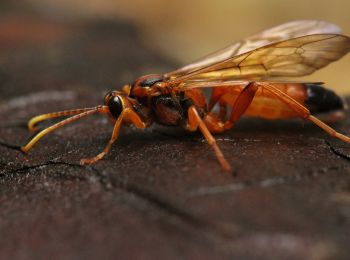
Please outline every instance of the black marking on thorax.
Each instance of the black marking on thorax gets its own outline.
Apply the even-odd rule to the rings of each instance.
[[[184,97],[184,93],[180,93],[175,96],[169,94],[157,96],[152,98],[151,103],[153,113],[156,121],[161,124],[166,125],[178,125],[178,126],[182,125],[186,122],[187,118],[187,112],[189,107],[193,104],[192,100]]]
[[[156,83],[161,82],[163,81],[163,77],[159,76],[160,77],[153,77],[147,78],[143,81],[141,81],[138,85],[141,87],[149,87],[155,84]]]

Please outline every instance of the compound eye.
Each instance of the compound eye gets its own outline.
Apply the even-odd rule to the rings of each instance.
[[[104,104],[107,105],[109,104],[110,99],[114,97],[115,95],[114,96],[114,91],[111,91],[107,93],[104,98]]]
[[[117,119],[123,110],[123,105],[122,100],[117,96],[113,96],[109,101],[108,106],[111,114]]]

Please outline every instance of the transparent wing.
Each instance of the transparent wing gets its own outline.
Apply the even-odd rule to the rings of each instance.
[[[227,81],[211,81],[207,82],[197,81],[192,81],[184,82],[174,87],[174,90],[190,89],[199,88],[210,88],[223,87],[228,88],[240,86],[244,86],[248,85],[251,81],[247,80],[231,80]],[[285,84],[308,84],[323,85],[324,83],[325,82],[312,81],[292,80],[277,79],[273,80],[260,80],[254,81],[258,83],[262,83]]]
[[[342,35],[326,34],[317,34],[315,35],[309,35],[280,42],[271,44],[228,59],[179,77],[173,79],[174,82],[193,81],[218,81],[237,80],[242,79],[246,80],[253,79],[263,79],[275,77],[280,77],[303,76],[308,75],[315,71],[340,58],[350,50],[350,38]]]
[[[302,20],[298,21],[292,21],[272,28],[232,44],[225,48],[215,52],[193,63],[171,72],[164,75],[169,78],[174,78],[185,75],[204,68],[209,67],[215,64],[236,56],[270,44],[307,35],[316,34],[339,34],[341,31],[339,27],[333,24],[322,21],[308,20]]]

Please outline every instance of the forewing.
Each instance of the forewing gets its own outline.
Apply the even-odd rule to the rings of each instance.
[[[247,80],[231,80],[227,81],[210,81],[206,82],[202,81],[192,81],[184,82],[173,88],[176,90],[180,91],[184,89],[189,90],[187,89],[202,88],[212,88],[223,87],[228,88],[240,86],[244,86],[248,85],[251,81]],[[274,80],[258,80],[253,82],[255,82],[265,84],[263,83],[284,84],[308,84],[323,85],[324,83],[325,82],[312,81],[292,80],[276,79]]]
[[[276,77],[280,77],[303,76],[308,75],[315,71],[340,58],[348,52],[350,48],[350,38],[342,35],[326,34],[318,34],[316,35],[308,35],[268,45],[237,56],[230,58],[226,60],[175,79],[174,82],[191,81],[215,81],[220,80],[222,81],[244,79],[258,79]]]
[[[210,66],[236,56],[270,44],[290,39],[312,34],[339,34],[341,30],[339,27],[333,24],[322,21],[308,20],[302,20],[298,21],[294,21],[282,24],[252,36],[248,37],[245,39],[232,44],[225,48],[215,52],[193,63],[183,67],[175,71],[165,74],[166,77],[170,78],[174,78],[188,74]]]

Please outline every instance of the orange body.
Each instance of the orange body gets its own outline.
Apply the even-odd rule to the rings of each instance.
[[[267,119],[286,119],[296,117],[299,115],[289,107],[283,102],[264,89],[261,88],[256,91],[254,99],[244,114],[245,116],[260,117]],[[280,90],[302,104],[304,104],[308,97],[306,90],[303,84],[287,83],[286,84],[276,83],[275,84],[271,83],[274,87]],[[218,87],[213,90],[213,95],[222,95],[220,102],[225,103],[232,107],[235,102],[237,97],[245,86],[246,85],[242,85],[235,87]]]

